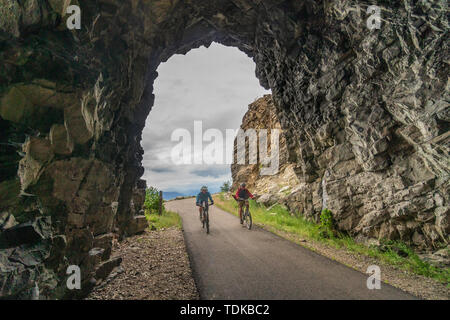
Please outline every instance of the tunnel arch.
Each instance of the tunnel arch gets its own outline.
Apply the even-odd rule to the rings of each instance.
[[[445,6],[442,1],[406,2],[379,1],[383,14],[383,26],[379,31],[366,28],[368,1],[257,0],[123,1],[104,0],[81,4],[83,29],[70,31],[65,30],[65,1],[42,1],[35,9],[16,3],[0,26],[0,54],[6,66],[0,75],[1,120],[4,166],[1,185],[5,195],[1,202],[3,253],[22,244],[37,246],[41,253],[37,273],[30,267],[9,262],[13,271],[2,274],[2,279],[18,279],[3,295],[26,296],[33,280],[38,281],[47,297],[71,295],[63,286],[67,264],[80,264],[85,275],[83,288],[90,288],[91,279],[114,264],[108,263],[113,231],[123,236],[132,234],[144,184],[139,179],[143,172],[141,134],[154,101],[153,86],[158,65],[178,53],[182,54],[213,41],[238,48],[255,60],[257,77],[263,87],[272,89],[274,105],[287,141],[290,160],[302,184],[286,203],[291,210],[313,218],[320,214],[325,171],[332,170],[327,186],[328,203],[341,229],[362,237],[404,239],[428,249],[449,240],[448,189],[448,103],[446,51],[448,33]],[[31,238],[23,239],[14,235],[25,227]],[[25,19],[31,9],[41,12]],[[16,226],[8,229],[6,222]]]

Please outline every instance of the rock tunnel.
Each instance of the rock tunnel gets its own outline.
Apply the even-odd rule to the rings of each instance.
[[[446,1],[433,0],[377,1],[382,17],[380,30],[367,28],[367,9],[374,1],[356,0],[125,0],[72,1],[68,0],[0,1],[0,247],[0,297],[28,298],[35,283],[39,285],[42,296],[49,298],[74,297],[83,294],[66,290],[66,272],[68,265],[80,265],[83,277],[83,292],[88,290],[118,262],[110,260],[112,234],[130,235],[140,228],[139,212],[143,202],[141,133],[154,101],[153,86],[158,65],[172,56],[214,42],[239,48],[255,61],[257,77],[263,87],[272,90],[274,107],[286,140],[287,162],[295,164],[294,171],[300,183],[287,200],[290,211],[316,219],[322,208],[325,180],[328,206],[333,213],[340,229],[365,238],[401,239],[421,248],[433,249],[449,240],[450,218],[448,211],[449,139],[448,26]],[[81,7],[81,29],[68,30],[66,9],[71,3]]]

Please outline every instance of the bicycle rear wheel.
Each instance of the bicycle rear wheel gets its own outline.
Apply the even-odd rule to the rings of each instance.
[[[252,226],[252,218],[249,210],[247,208],[245,214],[244,218],[244,222],[247,228],[248,229],[250,230]]]
[[[202,213],[201,218],[202,228],[205,228],[205,210],[202,209]]]

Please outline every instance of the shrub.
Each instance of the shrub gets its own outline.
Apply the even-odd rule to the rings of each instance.
[[[159,208],[159,190],[153,187],[151,187],[146,190],[146,195],[144,204],[144,208],[146,212],[153,213],[157,213]]]
[[[320,235],[326,238],[331,238],[335,236],[334,222],[333,218],[332,213],[329,209],[325,209],[321,211],[320,219],[320,223],[319,227],[320,231]]]
[[[221,192],[226,192],[230,191],[231,187],[231,183],[228,181],[226,181],[226,183],[225,181],[221,187]]]

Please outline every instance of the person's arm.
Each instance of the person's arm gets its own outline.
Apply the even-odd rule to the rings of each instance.
[[[208,191],[208,196],[211,202],[211,203],[215,203],[214,202],[210,193]]]
[[[200,194],[201,193],[197,194],[196,199],[196,205],[199,205],[199,198]]]
[[[254,199],[254,195],[250,193],[250,192],[247,188],[247,192],[250,198]]]
[[[237,200],[239,198],[239,194],[238,196],[239,192],[239,187],[236,192],[235,197]]]

